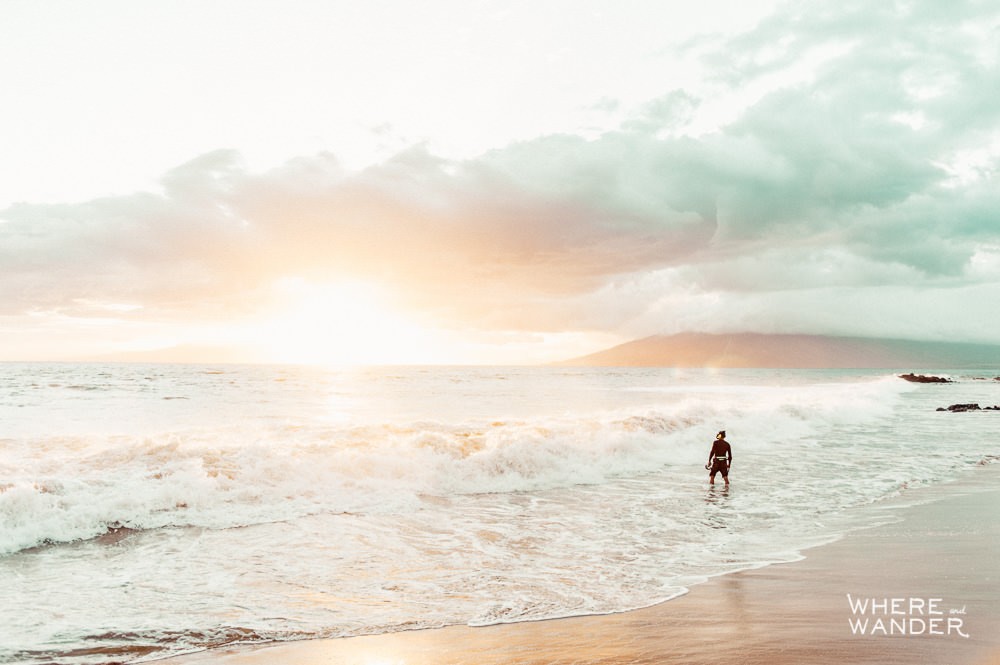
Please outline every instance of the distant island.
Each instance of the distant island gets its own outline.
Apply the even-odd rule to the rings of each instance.
[[[988,369],[1000,367],[1000,345],[915,341],[909,340],[811,335],[742,333],[728,334],[682,333],[673,335],[646,337],[589,355],[556,363],[565,366],[643,366],[745,368],[797,368],[808,369],[831,368],[858,369]]]

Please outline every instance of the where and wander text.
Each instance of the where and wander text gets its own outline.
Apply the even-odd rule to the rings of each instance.
[[[848,593],[847,597],[852,616],[848,619],[852,635],[881,636],[920,636],[924,637],[947,636],[969,638],[964,626],[965,607],[948,609],[942,609],[943,598],[903,597],[855,597]]]

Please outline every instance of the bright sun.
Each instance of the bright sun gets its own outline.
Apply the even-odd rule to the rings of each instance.
[[[483,332],[475,329],[453,329],[419,324],[401,310],[394,308],[386,291],[373,283],[346,280],[318,283],[295,277],[286,277],[272,284],[276,304],[264,318],[230,329],[227,343],[242,346],[264,362],[337,366],[354,365],[503,364],[535,364],[581,355],[623,341],[613,336],[571,331],[540,333],[519,330]]]
[[[341,365],[390,364],[417,364],[438,362],[442,349],[432,332],[415,324],[386,306],[384,295],[373,285],[360,282],[344,282],[315,284],[298,279],[286,279],[275,285],[286,305],[259,330],[266,353],[274,362]]]

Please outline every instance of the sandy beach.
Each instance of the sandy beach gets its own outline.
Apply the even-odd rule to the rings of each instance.
[[[895,521],[879,527],[853,532],[841,540],[806,551],[804,560],[718,577],[695,587],[683,597],[646,609],[619,614],[473,628],[467,626],[330,640],[315,640],[254,647],[229,647],[164,661],[175,665],[288,663],[293,665],[398,663],[408,665],[550,663],[584,664],[613,663],[861,663],[1000,664],[1000,591],[996,562],[1000,552],[1000,468],[983,466],[959,483],[913,490],[876,509]]]

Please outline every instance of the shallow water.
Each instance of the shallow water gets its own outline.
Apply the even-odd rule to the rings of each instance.
[[[886,372],[840,371],[509,368],[388,368],[357,370],[237,366],[0,364],[0,584],[7,600],[0,609],[0,661],[87,663],[140,660],[231,643],[363,634],[459,623],[476,625],[625,610],[660,602],[713,575],[797,558],[799,550],[882,518],[868,506],[913,487],[951,480],[999,453],[990,424],[1000,413],[938,413],[935,408],[961,402],[1000,403],[1000,384],[988,373],[953,372],[956,384],[912,384]],[[733,486],[709,488],[703,466],[716,430],[725,428],[734,447]]]

